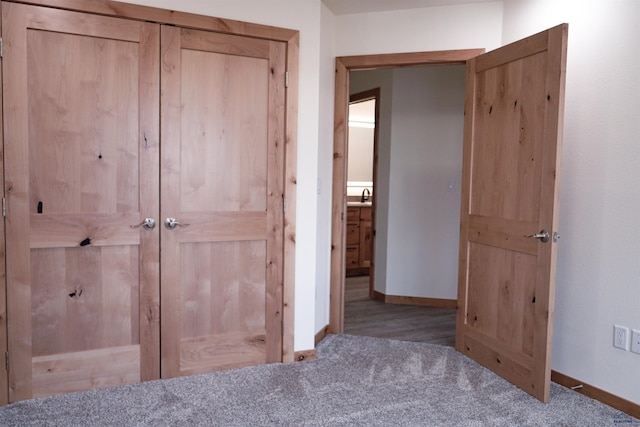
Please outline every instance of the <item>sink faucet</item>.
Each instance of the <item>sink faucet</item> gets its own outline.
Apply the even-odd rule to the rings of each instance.
[[[365,188],[362,193],[361,200],[362,203],[366,202],[369,198],[371,194],[369,189],[367,188]]]

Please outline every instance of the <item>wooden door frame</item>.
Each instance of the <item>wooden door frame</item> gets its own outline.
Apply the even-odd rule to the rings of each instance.
[[[6,311],[7,313],[6,288],[6,272],[5,255],[6,251],[5,220],[0,225],[0,277],[4,285],[4,291],[0,292],[0,354],[7,354],[8,350],[8,333]],[[4,130],[3,125],[4,121],[3,102],[3,84],[2,64],[0,60],[0,183],[2,186],[2,199],[3,219],[4,219],[5,199],[4,160]],[[0,405],[6,405],[9,399],[8,378],[8,369],[0,369]],[[2,8],[0,3],[0,36],[2,33],[2,20],[1,18]]]
[[[333,334],[342,333],[344,329],[344,305],[346,230],[346,184],[348,119],[349,93],[349,72],[353,70],[379,68],[391,68],[426,65],[465,65],[467,60],[484,53],[486,49],[455,50],[409,53],[366,55],[337,57],[335,63],[336,70],[335,85],[334,116],[334,139],[332,205],[330,290],[329,325],[328,332]]]
[[[10,2],[28,4],[53,8],[164,24],[278,41],[286,43],[286,70],[288,77],[288,84],[285,90],[285,132],[284,136],[285,152],[284,177],[285,181],[284,196],[287,207],[284,214],[283,299],[283,329],[282,362],[294,362],[294,322],[295,262],[297,167],[298,101],[299,79],[299,31],[233,20],[105,0],[99,1],[73,0],[9,0]],[[8,352],[7,342],[6,292],[0,292],[0,354]],[[0,277],[4,284],[5,291],[7,286],[5,270],[5,238],[4,221],[0,227]],[[3,136],[2,120],[0,120],[0,182],[3,188],[2,197],[9,191],[4,179]],[[0,405],[8,404],[8,376],[6,370],[0,370]],[[0,101],[2,98],[2,87],[0,83]],[[2,102],[0,102],[0,114],[2,114]]]

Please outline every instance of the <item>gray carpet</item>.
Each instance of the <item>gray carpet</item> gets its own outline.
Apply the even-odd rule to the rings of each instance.
[[[93,426],[163,426],[167,425],[238,426],[341,425],[398,426],[587,426],[640,425],[638,421],[594,400],[553,383],[550,405],[541,403],[449,347],[345,335],[329,336],[318,346],[318,360],[292,364],[275,364],[175,379],[157,381],[20,402],[0,408],[0,425]]]

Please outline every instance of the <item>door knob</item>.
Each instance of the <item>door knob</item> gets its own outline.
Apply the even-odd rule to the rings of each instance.
[[[176,218],[170,217],[169,217],[165,219],[165,225],[169,230],[173,230],[174,229],[178,226],[188,226],[191,224],[180,223]]]
[[[525,237],[537,239],[538,239],[542,242],[545,243],[549,241],[550,237],[549,233],[545,230],[543,229],[539,233],[528,235],[523,236]]]
[[[149,231],[154,229],[156,224],[155,220],[152,218],[146,218],[140,223],[141,224],[129,226],[134,229],[136,228],[143,227],[144,229]]]

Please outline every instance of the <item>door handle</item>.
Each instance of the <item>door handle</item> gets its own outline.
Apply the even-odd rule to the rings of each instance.
[[[155,220],[152,218],[146,218],[140,223],[141,224],[129,226],[134,229],[137,228],[142,227],[146,230],[150,231],[154,229],[156,224]]]
[[[173,230],[174,229],[178,226],[188,226],[191,224],[180,223],[177,219],[172,217],[169,217],[165,219],[165,225],[169,230]]]
[[[538,233],[529,235],[525,235],[524,237],[538,239],[542,242],[545,243],[549,241],[550,237],[549,233],[545,230],[543,229]]]

